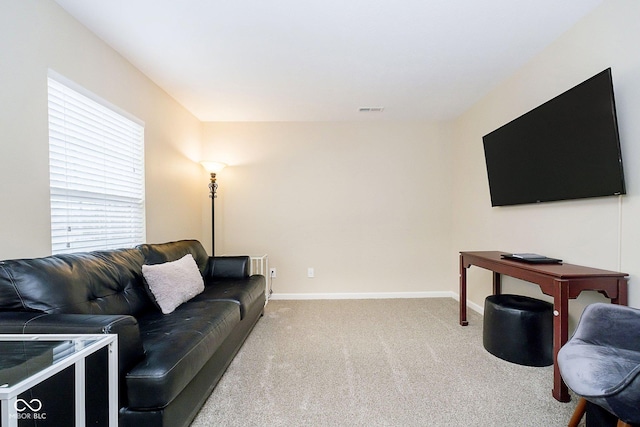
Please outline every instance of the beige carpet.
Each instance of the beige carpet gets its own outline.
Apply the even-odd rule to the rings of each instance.
[[[451,298],[436,299],[341,300],[321,301],[270,301],[265,313],[193,423],[191,427],[230,426],[528,426],[536,427],[566,426],[575,406],[575,396],[571,403],[559,403],[551,397],[552,367],[536,368],[520,366],[498,359],[484,350],[482,343],[482,318],[474,312],[469,313],[470,326],[459,327],[457,302]]]

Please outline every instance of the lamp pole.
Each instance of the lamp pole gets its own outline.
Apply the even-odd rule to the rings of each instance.
[[[217,191],[218,185],[216,181],[216,174],[220,172],[226,165],[225,163],[209,161],[202,161],[201,164],[210,174],[209,192],[209,196],[211,199],[211,248],[212,246],[211,257],[215,256],[215,200],[217,197]]]
[[[218,185],[216,182],[216,173],[212,172],[210,175],[210,181],[209,186],[211,202],[211,236],[212,256],[215,256],[215,200],[217,197],[217,189]]]

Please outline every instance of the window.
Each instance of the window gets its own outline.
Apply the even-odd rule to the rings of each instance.
[[[50,70],[48,83],[50,185],[52,250],[53,254],[132,247],[145,241],[144,161],[144,126],[139,120],[126,116],[116,108]]]

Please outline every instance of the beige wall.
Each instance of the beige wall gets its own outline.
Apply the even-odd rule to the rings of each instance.
[[[318,293],[432,292],[446,290],[454,275],[443,267],[450,251],[450,147],[443,129],[435,124],[379,123],[206,123],[204,127],[204,155],[231,164],[219,176],[219,197],[216,201],[217,247],[224,253],[268,253],[271,265],[277,267],[277,276],[272,285],[277,294]],[[306,278],[309,266],[315,269],[315,279]]]
[[[0,1],[0,79],[2,86],[0,93],[0,128],[2,132],[0,143],[0,197],[2,204],[0,211],[0,259],[50,255],[47,96],[47,74],[49,67],[145,122],[147,241],[162,241],[189,237],[202,238],[202,206],[206,201],[206,176],[200,166],[193,162],[200,159],[202,124],[129,63],[72,18],[51,0]]]
[[[501,84],[455,122],[454,153],[456,160],[453,176],[453,243],[455,250],[500,250],[518,252],[536,252],[563,259],[568,262],[630,273],[630,305],[640,307],[640,292],[637,287],[640,276],[640,183],[640,122],[637,118],[640,107],[640,58],[636,44],[640,37],[640,2],[632,0],[612,0],[606,2],[540,54],[513,76]],[[482,136],[571,87],[608,67],[612,67],[628,195],[619,198],[615,197],[498,208],[491,208],[482,147]],[[469,272],[471,287],[470,298],[479,306],[490,290],[490,274],[473,267]],[[539,295],[536,287],[509,279],[506,291]],[[574,323],[584,304],[603,299],[600,295],[592,293],[581,297],[573,310]],[[449,263],[451,268],[457,267],[457,257],[452,253]],[[449,289],[455,289],[455,284],[451,283]]]
[[[640,292],[635,289],[634,279],[640,272],[639,224],[634,219],[640,209],[638,199],[639,168],[635,165],[640,153],[640,127],[633,113],[640,110],[639,55],[635,55],[635,41],[640,39],[636,18],[640,16],[640,3],[629,0],[609,0],[451,124],[349,123],[206,123],[204,129],[204,151],[206,156],[234,164],[221,174],[220,220],[217,225],[218,247],[227,252],[267,253],[279,272],[273,288],[276,293],[383,292],[458,292],[458,250],[480,250],[531,251],[562,258],[569,262],[631,273],[630,305],[640,306]],[[628,192],[623,198],[605,198],[500,208],[491,208],[482,145],[482,136],[609,66],[613,68]],[[479,309],[490,290],[490,273],[473,267],[469,273],[471,302]],[[505,290],[545,298],[536,287],[507,278]],[[605,299],[597,293],[586,293],[573,306],[573,323],[586,303]],[[317,278],[306,279],[306,267],[315,267]],[[392,159],[390,168],[381,166],[385,159]]]

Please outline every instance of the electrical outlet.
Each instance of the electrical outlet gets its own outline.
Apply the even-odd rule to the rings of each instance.
[[[313,278],[315,275],[314,268],[310,267],[309,266],[307,274],[308,278]]]
[[[270,268],[270,278],[276,278],[276,268],[274,267],[272,268]]]

